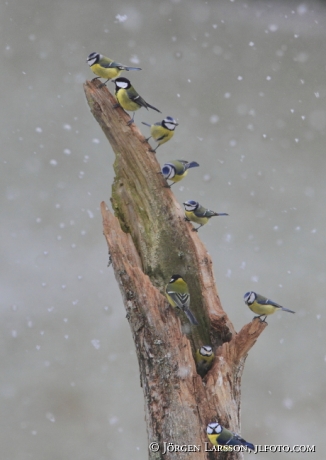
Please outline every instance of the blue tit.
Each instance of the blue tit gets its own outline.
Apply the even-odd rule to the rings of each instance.
[[[197,232],[199,228],[206,224],[211,217],[216,216],[229,216],[225,213],[217,213],[208,209],[207,209],[202,206],[197,202],[193,200],[190,200],[183,203],[185,210],[185,220],[191,221],[200,224],[198,228],[194,228],[191,230]]]
[[[204,345],[199,349],[197,349],[195,355],[195,359],[197,371],[197,373],[203,377],[208,371],[212,365],[215,356],[213,352],[212,347],[208,345]]]
[[[169,282],[165,288],[165,293],[168,301],[172,307],[178,308],[184,312],[192,325],[198,325],[198,322],[189,307],[190,305],[190,295],[187,283],[185,281],[180,275],[174,274],[171,278]]]
[[[244,294],[244,301],[252,311],[258,315],[257,317],[260,318],[265,315],[265,318],[261,321],[265,321],[268,314],[269,315],[275,313],[275,311],[281,311],[281,310],[292,313],[296,313],[293,310],[287,309],[276,303],[263,296],[251,291]]]
[[[189,162],[185,160],[175,160],[168,163],[164,164],[161,171],[164,178],[173,182],[171,184],[166,186],[170,188],[173,184],[182,180],[188,173],[188,169],[199,166],[198,162]]]
[[[107,80],[100,86],[104,86],[109,80],[116,78],[120,75],[122,71],[141,70],[141,68],[131,67],[125,66],[110,59],[96,52],[93,52],[88,56],[87,61],[93,73],[98,76],[94,78],[104,78]]]
[[[155,149],[152,149],[153,152],[156,152],[157,148],[164,143],[171,139],[174,134],[175,127],[179,125],[174,118],[168,116],[163,120],[151,125],[142,121],[143,124],[150,127],[151,136],[145,140],[148,141],[152,137],[158,144]]]
[[[215,446],[237,446],[235,445],[245,446],[249,449],[254,451],[255,447],[253,444],[246,441],[241,437],[239,435],[232,432],[223,427],[218,423],[209,423],[207,426],[207,435],[210,442]]]
[[[150,108],[156,111],[162,113],[158,109],[148,103],[142,98],[131,84],[129,80],[123,77],[121,77],[114,80],[115,84],[115,93],[118,103],[116,107],[120,105],[124,110],[133,112],[133,117],[129,120],[128,125],[133,124],[134,120],[135,111],[143,107],[147,109]]]

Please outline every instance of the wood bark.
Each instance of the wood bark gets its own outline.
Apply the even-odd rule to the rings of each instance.
[[[155,155],[135,124],[128,126],[129,115],[120,108],[114,108],[116,101],[106,87],[100,88],[100,82],[96,80],[84,84],[85,94],[92,113],[100,125],[109,141],[116,156],[114,167],[116,176],[112,188],[112,213],[105,203],[101,203],[104,233],[108,246],[115,275],[122,294],[137,353],[140,370],[140,378],[145,400],[145,414],[149,443],[156,442],[162,447],[158,452],[148,452],[151,460],[184,458],[186,453],[174,450],[163,455],[164,442],[180,446],[200,446],[200,452],[196,452],[196,459],[243,459],[242,453],[225,454],[205,452],[206,427],[209,422],[215,421],[240,434],[241,375],[248,352],[267,325],[257,319],[246,325],[237,333],[221,305],[213,273],[212,261],[197,233],[192,231],[192,224],[184,221],[184,213],[170,189],[164,187],[165,181],[160,173],[160,166]],[[191,296],[191,308],[200,325],[192,328],[185,317],[169,306],[164,295],[164,287],[174,273],[180,274],[187,281]],[[193,357],[195,349],[210,343],[216,355],[212,368],[203,379],[197,373]],[[136,114],[137,121],[145,114],[143,110]]]

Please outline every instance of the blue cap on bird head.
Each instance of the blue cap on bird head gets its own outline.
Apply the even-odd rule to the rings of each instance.
[[[198,209],[199,203],[193,200],[189,200],[183,203],[185,207],[186,210],[188,211],[192,211],[196,209],[197,207]]]
[[[176,120],[172,117],[168,116],[162,121],[163,126],[164,126],[168,129],[173,131],[178,124]]]

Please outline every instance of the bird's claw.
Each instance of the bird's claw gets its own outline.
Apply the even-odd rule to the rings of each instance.
[[[260,322],[268,324],[266,321],[267,315],[258,315],[254,317],[253,320],[255,319],[259,319]],[[264,319],[261,319],[262,316],[264,316]]]

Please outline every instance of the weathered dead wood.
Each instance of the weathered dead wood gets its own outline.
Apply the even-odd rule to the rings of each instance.
[[[237,333],[221,306],[213,274],[211,259],[197,234],[191,231],[192,225],[184,221],[183,213],[171,190],[163,187],[164,183],[156,157],[135,125],[126,126],[129,116],[120,108],[114,109],[115,99],[106,88],[99,88],[99,81],[84,84],[85,93],[92,112],[111,144],[116,156],[114,167],[116,174],[111,199],[115,217],[103,202],[101,205],[104,232],[112,260],[114,271],[122,293],[137,352],[145,401],[145,409],[149,442],[170,442],[180,445],[201,445],[201,452],[195,454],[197,459],[218,458],[241,459],[243,454],[214,454],[204,451],[206,439],[205,429],[208,422],[218,420],[235,431],[240,432],[241,375],[247,354],[266,325],[257,319],[246,325]],[[173,273],[179,273],[187,280],[191,295],[191,307],[200,323],[199,327],[191,328],[183,315],[177,316],[162,294],[166,284]],[[216,358],[212,368],[203,380],[196,372],[193,356],[193,349],[203,344],[212,344],[215,350]],[[183,452],[170,452],[163,456],[161,451],[149,454],[151,459],[171,459],[186,458]]]

